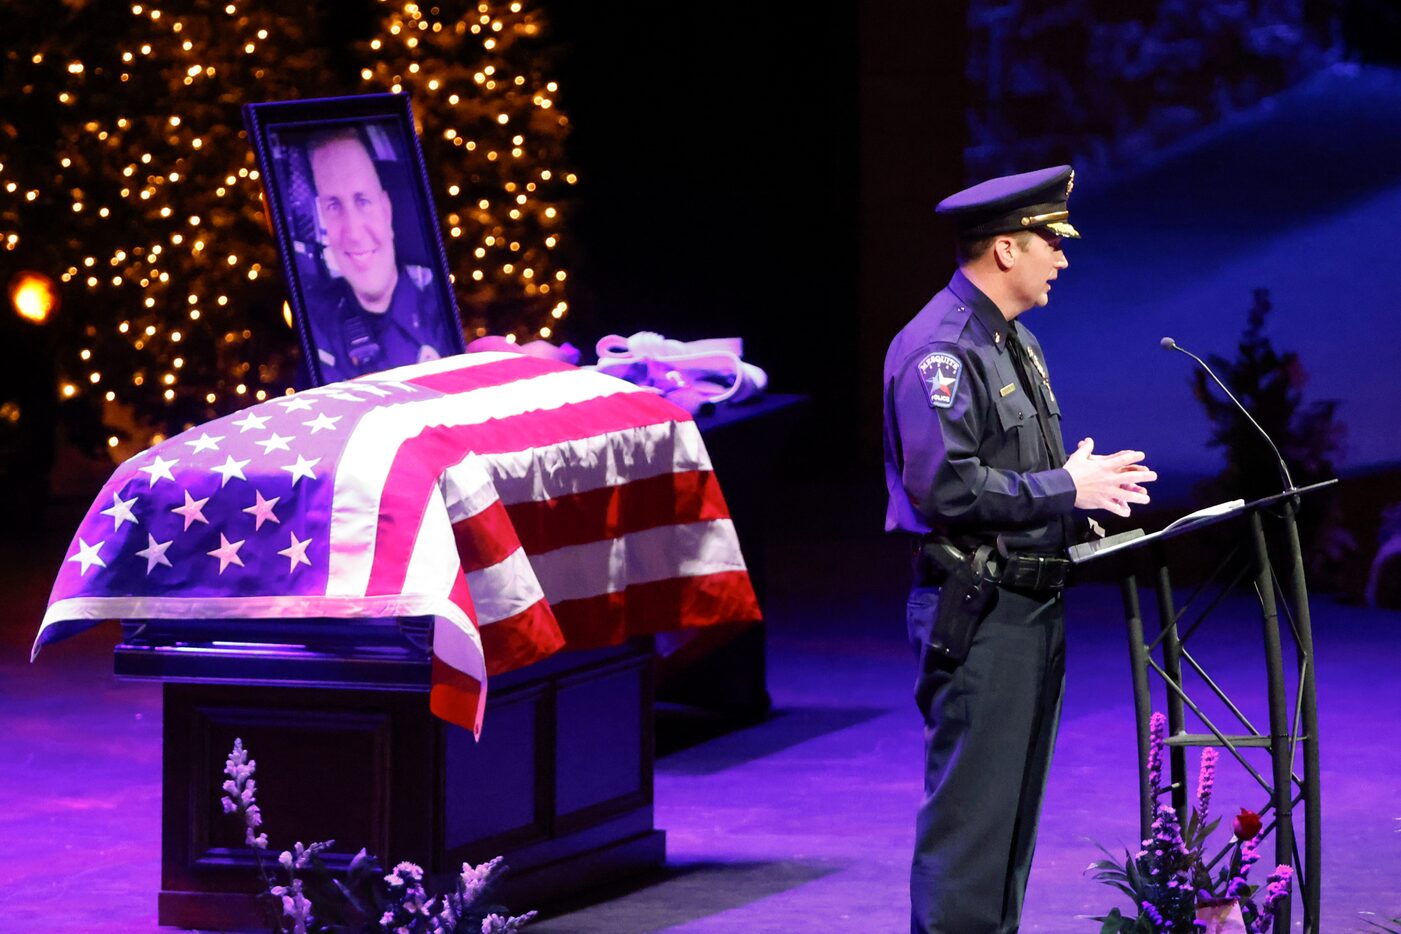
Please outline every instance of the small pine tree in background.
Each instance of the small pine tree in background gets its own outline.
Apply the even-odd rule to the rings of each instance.
[[[563,213],[576,175],[565,166],[563,149],[570,123],[557,105],[559,88],[546,74],[550,59],[542,13],[522,0],[440,3],[429,9],[412,2],[380,0],[386,10],[377,35],[368,42],[363,55],[375,63],[361,72],[368,90],[407,91],[411,96],[468,339],[488,333],[503,333],[518,341],[552,337],[567,312],[567,272],[562,261]]]
[[[1297,353],[1277,350],[1264,331],[1272,306],[1267,288],[1254,289],[1253,301],[1234,361],[1212,354],[1207,359],[1214,370],[1275,442],[1289,467],[1295,485],[1300,487],[1336,476],[1335,459],[1341,454],[1346,428],[1337,415],[1337,400],[1305,402],[1303,390],[1309,378]],[[1193,372],[1193,391],[1212,424],[1210,445],[1224,449],[1226,462],[1223,472],[1209,482],[1207,494],[1215,499],[1243,498],[1249,501],[1281,492],[1282,481],[1274,455],[1257,431],[1200,369]],[[1337,524],[1339,518],[1326,497],[1313,497],[1304,503],[1299,519],[1301,543],[1313,571],[1328,576],[1356,545],[1350,535]]]
[[[237,0],[177,0],[169,3],[3,4],[6,22],[17,26],[6,55],[0,107],[4,122],[0,137],[0,238],[9,269],[36,269],[61,284],[62,308],[55,320],[59,393],[69,410],[101,410],[101,419],[74,417],[67,421],[99,428],[103,438],[81,438],[130,453],[154,439],[282,390],[293,381],[292,343],[278,313],[283,292],[276,254],[261,208],[261,187],[239,115],[244,101],[290,97],[321,90],[306,83],[326,73],[323,54],[304,32],[301,18]]]

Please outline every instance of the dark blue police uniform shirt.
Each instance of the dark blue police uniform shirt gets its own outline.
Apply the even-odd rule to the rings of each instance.
[[[424,267],[401,265],[397,282],[387,312],[378,314],[363,311],[348,283],[338,278],[328,290],[328,298],[324,300],[327,311],[312,318],[323,381],[329,382],[418,362],[422,347],[428,346],[441,357],[456,353],[457,349],[446,329],[445,319],[437,291],[432,285],[432,272]],[[379,354],[357,366],[350,358],[351,318],[357,319],[379,347]]]
[[[993,542],[1000,533],[1009,550],[1050,553],[1061,551],[1076,538],[1071,515],[1077,490],[1063,466],[1066,456],[1060,429],[1060,409],[1047,379],[1043,386],[1044,359],[1038,342],[1022,324],[1006,321],[997,307],[959,271],[895,337],[885,358],[883,436],[885,469],[889,498],[885,529],[920,534],[935,531],[966,547]],[[1013,331],[1042,368],[1027,367],[1030,386],[1023,386],[1006,342]],[[1043,439],[1036,399],[1028,393],[1038,392],[1051,421]]]

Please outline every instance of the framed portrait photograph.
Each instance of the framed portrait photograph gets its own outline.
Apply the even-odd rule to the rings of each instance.
[[[464,352],[465,344],[435,210],[407,95],[378,94],[326,99],[245,104],[244,118],[261,174],[268,211],[284,269],[291,309],[313,386]]]

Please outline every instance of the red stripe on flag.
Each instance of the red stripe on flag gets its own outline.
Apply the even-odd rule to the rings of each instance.
[[[547,601],[542,599],[513,616],[480,626],[480,631],[488,675],[493,676],[531,664],[550,655],[564,647],[565,641],[556,622],[556,618]]]
[[[569,650],[593,648],[618,644],[630,636],[730,622],[758,622],[762,617],[747,571],[732,571],[631,585],[623,591],[555,603],[553,609]]]
[[[502,385],[544,374],[575,368],[565,363],[522,355],[518,355],[507,359],[420,376],[406,381],[410,384],[449,394]]]
[[[448,598],[464,612],[473,625],[477,625],[477,617],[469,586],[464,572],[459,568]]]
[[[663,422],[691,420],[684,410],[651,393],[622,393],[470,425],[429,427],[400,445],[385,481],[376,531],[375,552],[367,590],[370,595],[400,592],[426,504],[439,475],[448,467],[461,461],[466,453],[488,454],[518,451]]]
[[[470,517],[454,523],[453,532],[463,569],[468,572],[480,570],[498,563],[516,551],[521,544],[506,509],[498,499],[485,509]]]
[[[482,685],[478,680],[452,667],[435,656],[432,660],[430,699],[430,710],[436,717],[478,733],[480,721],[479,715],[483,700]]]
[[[728,508],[715,475],[709,471],[694,470],[662,475],[542,501],[528,501],[503,507],[516,536],[529,554],[537,554],[568,546],[583,544],[667,525],[729,518]]]
[[[477,454],[493,454],[515,452],[659,423],[692,421],[691,416],[683,409],[651,392],[623,391],[617,393],[546,409],[539,409],[464,427],[466,447]]]

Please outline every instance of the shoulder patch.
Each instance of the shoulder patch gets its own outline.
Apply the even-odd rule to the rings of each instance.
[[[954,402],[962,370],[962,362],[954,355],[944,352],[934,352],[923,357],[917,365],[922,380],[926,388],[930,406],[934,408],[949,408]]]

